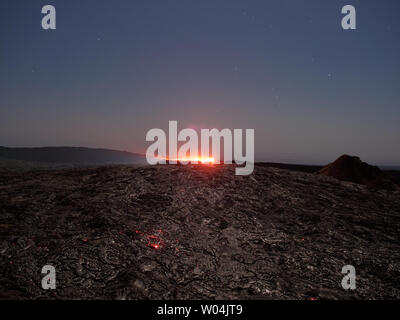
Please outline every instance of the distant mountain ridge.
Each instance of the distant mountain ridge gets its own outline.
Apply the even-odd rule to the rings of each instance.
[[[49,147],[27,148],[18,148],[0,147],[0,158],[12,160],[41,163],[67,164],[80,165],[94,165],[117,164],[145,164],[146,160],[144,156],[139,154],[122,151],[97,148],[75,147]]]

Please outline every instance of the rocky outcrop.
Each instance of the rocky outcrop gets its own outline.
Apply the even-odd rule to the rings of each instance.
[[[343,155],[336,160],[325,167],[318,171],[318,173],[323,175],[333,177],[340,180],[352,182],[378,188],[384,188],[393,189],[394,185],[386,175],[377,167],[361,161],[359,157],[346,155]]]

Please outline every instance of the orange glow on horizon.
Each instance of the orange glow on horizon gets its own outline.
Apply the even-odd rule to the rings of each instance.
[[[194,163],[207,164],[214,164],[215,161],[213,157],[189,157],[185,158],[175,158],[169,159],[171,158],[167,158],[164,160],[170,161]]]

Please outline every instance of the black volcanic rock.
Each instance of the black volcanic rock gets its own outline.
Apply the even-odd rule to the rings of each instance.
[[[377,167],[361,161],[359,157],[346,155],[343,155],[336,160],[325,167],[318,171],[318,173],[323,175],[333,177],[340,180],[345,181],[361,184],[373,187],[387,187],[391,185],[387,178],[381,170]]]
[[[0,299],[268,299],[400,299],[400,293],[400,195],[399,191],[376,190],[360,185],[342,182],[327,176],[257,166],[252,176],[235,176],[234,166],[188,166],[162,165],[156,166],[122,166],[38,171],[0,170]],[[345,291],[341,286],[342,266],[353,264],[357,273],[357,290]],[[48,263],[56,268],[57,290],[41,289],[41,268]]]

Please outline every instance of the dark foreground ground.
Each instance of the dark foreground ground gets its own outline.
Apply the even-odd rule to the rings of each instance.
[[[400,193],[396,191],[380,191],[314,174],[289,171],[257,166],[253,175],[246,177],[235,176],[233,167],[177,166],[168,165],[156,167],[130,167],[126,166],[44,171],[19,171],[1,170],[0,175],[0,298],[25,299],[278,299],[400,299]],[[357,272],[357,289],[349,293],[341,288],[342,267],[348,264],[354,265]],[[54,265],[57,273],[57,289],[46,291],[41,288],[41,268],[47,264]]]

